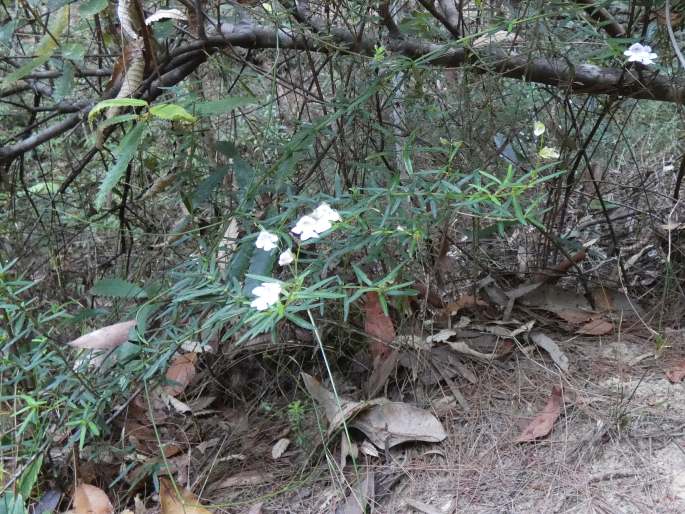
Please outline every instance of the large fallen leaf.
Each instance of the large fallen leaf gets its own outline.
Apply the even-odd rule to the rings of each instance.
[[[371,407],[357,416],[349,425],[363,432],[372,443],[381,449],[388,448],[409,441],[440,442],[446,439],[447,435],[441,423],[432,413],[414,406],[399,402],[389,402]]]
[[[364,310],[365,313],[364,328],[366,332],[372,339],[369,346],[371,356],[374,361],[378,356],[382,361],[389,356],[391,352],[391,345],[395,338],[395,331],[393,323],[389,316],[384,313],[377,292],[368,292],[365,297]]]
[[[75,514],[112,514],[114,509],[106,493],[99,488],[88,484],[80,484],[75,488],[73,497]]]
[[[160,477],[160,494],[161,514],[211,514],[211,512],[200,504],[198,498],[190,491],[179,486],[175,487],[168,478]]]
[[[578,334],[591,335],[597,336],[609,334],[613,331],[613,324],[610,322],[602,318],[596,318],[587,323],[578,329],[577,332]]]
[[[341,398],[336,399],[335,395],[326,389],[315,379],[306,373],[302,373],[303,378],[306,388],[315,401],[323,408],[329,424],[328,435],[332,434],[336,430],[345,422],[350,426],[363,432],[371,442],[382,449],[390,447],[409,441],[440,442],[446,438],[446,432],[436,417],[428,411],[400,402],[390,402],[386,399],[380,398],[363,402],[357,402]]]
[[[195,376],[196,372],[197,353],[193,352],[184,354],[177,354],[172,360],[171,364],[166,373],[166,378],[170,383],[163,387],[166,393],[172,396],[176,396],[182,393]]]
[[[561,413],[561,409],[562,395],[561,390],[558,386],[554,386],[549,400],[544,408],[529,424],[515,440],[515,442],[529,442],[547,435],[551,432],[554,423]]]
[[[551,338],[540,332],[531,332],[529,336],[534,343],[546,351],[561,370],[567,372],[569,367],[569,360],[567,356]]]
[[[71,346],[79,348],[94,349],[111,349],[116,347],[127,341],[129,332],[136,324],[136,320],[129,320],[104,327],[91,332],[80,337],[68,343]]]

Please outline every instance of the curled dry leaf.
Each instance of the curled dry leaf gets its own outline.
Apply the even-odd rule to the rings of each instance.
[[[160,494],[161,514],[211,514],[211,511],[202,506],[196,496],[190,491],[179,486],[175,487],[168,478],[162,477],[160,480]]]
[[[272,448],[272,459],[276,460],[280,458],[288,448],[290,444],[290,440],[286,438],[282,438],[277,441]]]
[[[118,323],[101,328],[84,335],[68,343],[71,346],[79,348],[92,349],[111,349],[116,347],[127,341],[129,332],[136,324],[136,319]]]
[[[448,304],[445,310],[449,316],[454,316],[460,312],[463,308],[482,307],[486,307],[488,306],[487,302],[483,301],[472,295],[462,295],[456,302]]]
[[[544,408],[529,424],[515,440],[515,442],[530,442],[547,435],[551,432],[554,423],[559,416],[561,412],[562,393],[560,387],[554,386],[549,400]]]
[[[567,356],[551,338],[540,332],[531,332],[529,338],[537,345],[546,351],[561,370],[567,372],[569,368],[569,360]]]
[[[197,353],[191,352],[182,355],[178,354],[174,357],[169,368],[166,373],[166,378],[170,383],[164,387],[165,392],[172,396],[176,396],[182,393],[195,376],[196,370]]]
[[[668,370],[665,374],[667,379],[672,383],[680,383],[685,377],[685,361],[682,361],[677,364]]]
[[[578,329],[577,332],[578,334],[591,335],[597,336],[609,334],[613,331],[613,324],[610,322],[602,318],[596,318],[587,323]]]
[[[367,512],[367,506],[375,501],[375,483],[373,471],[367,470],[365,477],[358,482],[350,492],[345,502],[337,506],[335,510],[335,514],[363,514]]]
[[[169,19],[186,20],[186,15],[177,9],[160,9],[145,19],[145,24],[149,25],[157,21],[164,19]]]
[[[75,488],[73,497],[75,514],[113,514],[114,509],[106,493],[98,487],[87,484],[80,484]]]
[[[430,412],[411,405],[399,402],[387,402],[379,405],[375,405],[358,415],[349,425],[363,432],[372,443],[381,449],[389,448],[402,443],[410,441],[441,442],[448,436],[437,418]]]
[[[359,451],[364,454],[371,457],[379,457],[379,453],[377,449],[368,440],[364,440],[362,444],[359,447]]]
[[[382,449],[409,441],[440,442],[446,438],[446,433],[438,419],[429,412],[401,402],[390,402],[386,399],[380,398],[364,402],[356,402],[341,398],[336,399],[335,395],[326,389],[315,379],[306,373],[302,373],[305,386],[312,397],[324,410],[329,423],[328,435],[330,435],[341,426],[344,420],[350,426],[358,429],[364,433],[371,442]]]

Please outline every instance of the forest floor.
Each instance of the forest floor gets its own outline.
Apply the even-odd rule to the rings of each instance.
[[[558,372],[541,362],[519,357],[512,366],[476,369],[480,382],[462,390],[472,408],[466,413],[440,393],[432,402],[449,435],[445,442],[435,445],[414,445],[391,450],[389,460],[381,464],[370,460],[366,464],[376,478],[375,495],[376,512],[477,513],[586,513],[685,513],[685,388],[666,379],[665,372],[681,362],[685,352],[667,348],[656,361],[652,342],[611,338],[575,339],[559,344],[573,364],[571,372],[561,381]],[[564,392],[562,412],[549,437],[533,443],[517,444],[513,441],[544,403],[552,384],[563,382]],[[322,489],[310,486],[300,489],[284,503],[278,499],[264,504],[264,512],[328,512],[330,502],[340,490],[340,485]]]
[[[199,412],[176,427],[187,437],[184,451],[167,459],[168,472],[218,512],[256,513],[364,513],[349,494],[355,490],[368,506],[366,512],[389,513],[588,513],[685,513],[685,388],[670,381],[666,374],[680,371],[685,354],[682,345],[674,344],[655,353],[654,342],[637,336],[570,337],[557,334],[557,343],[571,363],[567,373],[561,373],[544,352],[514,351],[508,360],[489,363],[468,362],[467,366],[479,378],[475,383],[454,379],[469,406],[467,411],[457,402],[447,386],[412,384],[412,393],[442,422],[448,437],[440,443],[408,443],[381,451],[377,457],[359,454],[354,465],[349,457],[341,468],[340,439],[330,439],[325,449],[314,427],[301,427],[305,440],[292,444],[274,459],[274,444],[286,436],[294,440],[293,424],[265,414],[264,409],[220,408]],[[554,385],[562,389],[561,412],[550,433],[531,442],[516,442],[518,436],[545,405]],[[353,442],[362,443],[359,432],[352,431]],[[685,339],[673,331],[668,340]],[[159,508],[135,509],[151,514]],[[338,391],[346,389],[342,379]]]

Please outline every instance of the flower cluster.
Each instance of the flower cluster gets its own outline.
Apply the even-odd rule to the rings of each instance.
[[[332,223],[341,219],[339,213],[324,202],[317,207],[311,214],[303,216],[299,219],[292,231],[293,233],[298,235],[302,241],[314,238],[318,238],[320,234],[332,228]]]
[[[324,201],[311,214],[303,216],[298,220],[292,232],[298,235],[302,241],[318,237],[324,232],[332,228],[332,223],[341,220],[340,214]],[[251,291],[255,298],[249,305],[260,311],[266,310],[278,302],[283,290],[280,284],[275,282],[264,282]],[[278,247],[278,236],[265,230],[261,230],[255,243],[256,248],[269,252]],[[289,247],[279,255],[278,264],[284,266],[291,264],[296,258]]]
[[[656,53],[652,52],[652,48],[647,45],[643,45],[639,43],[634,43],[623,53],[628,58],[628,62],[637,62],[646,65],[653,64],[658,57]]]

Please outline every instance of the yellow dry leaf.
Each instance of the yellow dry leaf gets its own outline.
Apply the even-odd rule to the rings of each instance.
[[[98,487],[86,484],[80,484],[75,489],[73,497],[75,514],[113,514],[114,509],[110,501],[105,492]]]
[[[160,492],[161,514],[213,514],[200,504],[198,498],[190,491],[179,486],[174,486],[169,479],[162,477],[160,480]]]

